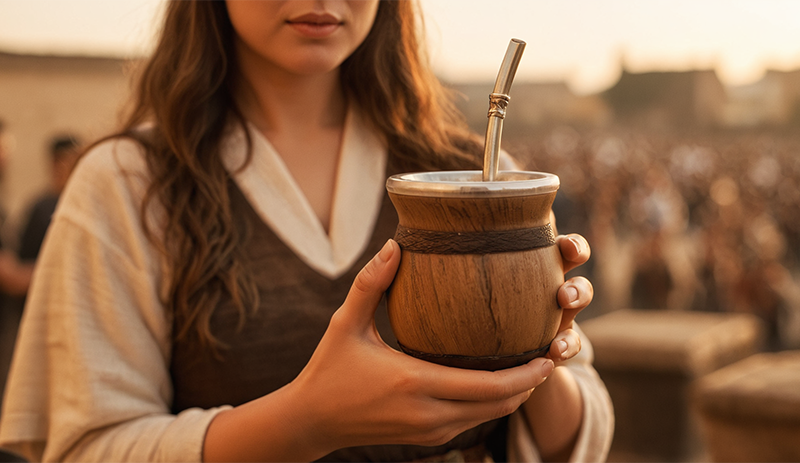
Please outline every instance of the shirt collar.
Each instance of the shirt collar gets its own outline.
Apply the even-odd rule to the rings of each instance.
[[[331,279],[336,279],[350,269],[369,243],[379,212],[384,193],[387,156],[386,146],[375,133],[367,127],[360,112],[350,105],[345,122],[331,211],[330,232],[326,233],[321,223],[280,156],[268,140],[251,124],[233,130],[223,146],[223,159],[226,167],[243,193],[259,216],[288,247],[304,262],[319,273]],[[244,130],[248,130],[252,143],[252,160],[244,169],[236,171],[246,160],[247,146]]]

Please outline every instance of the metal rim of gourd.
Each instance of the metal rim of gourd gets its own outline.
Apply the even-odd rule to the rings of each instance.
[[[401,195],[432,197],[502,197],[525,196],[550,193],[558,190],[560,183],[558,176],[550,173],[527,171],[499,171],[496,181],[486,182],[482,180],[482,171],[442,171],[409,173],[394,175],[387,180],[386,187],[387,191],[394,194]]]

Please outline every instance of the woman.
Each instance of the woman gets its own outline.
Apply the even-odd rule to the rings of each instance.
[[[380,337],[390,337],[378,304],[398,268],[400,248],[390,240],[397,222],[382,186],[388,172],[476,166],[480,144],[460,126],[440,87],[418,55],[414,13],[408,1],[175,2],[169,5],[161,40],[143,74],[134,111],[121,133],[95,146],[81,162],[64,195],[38,267],[9,390],[13,405],[4,410],[0,442],[33,458],[49,460],[203,460],[277,461],[327,459],[437,460],[453,452],[482,458],[494,440],[525,458],[537,458],[534,441],[543,458],[603,458],[610,439],[610,409],[604,389],[589,364],[571,320],[592,298],[591,284],[580,278],[569,280],[558,293],[566,318],[548,357],[496,373],[452,369],[414,359],[389,347]],[[567,270],[587,260],[589,249],[582,237],[559,238]],[[522,407],[510,420],[501,418]]]

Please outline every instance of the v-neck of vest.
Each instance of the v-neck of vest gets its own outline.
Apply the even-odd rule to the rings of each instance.
[[[262,220],[308,265],[329,279],[335,279],[344,274],[362,254],[368,243],[378,215],[385,190],[387,151],[383,142],[367,127],[358,111],[351,107],[346,117],[338,163],[329,230],[326,231],[280,156],[265,136],[249,123],[247,128],[252,144],[252,160],[244,169],[236,170],[244,162],[247,146],[244,130],[240,127],[232,131],[223,149],[225,164],[242,192]]]

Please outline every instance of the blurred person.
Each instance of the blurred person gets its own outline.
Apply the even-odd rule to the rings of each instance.
[[[794,274],[785,266],[772,264],[766,268],[766,279],[771,288],[779,297],[781,301],[776,317],[777,325],[777,338],[780,349],[800,349],[800,274],[795,270]]]
[[[618,178],[609,178],[608,186],[595,190],[593,195],[588,195],[590,211],[588,229],[588,235],[593,243],[593,254],[595,258],[595,273],[598,286],[597,293],[601,310],[607,312],[631,306],[631,285],[634,277],[635,265],[634,243],[636,236],[630,228],[626,226],[618,211],[624,186],[623,182]]]
[[[691,238],[687,236],[688,224],[688,206],[670,177],[661,167],[649,167],[639,179],[640,183],[632,192],[630,198],[630,207],[633,223],[639,235],[634,253],[638,257],[634,263],[636,275],[633,284],[633,299],[636,307],[675,310],[687,310],[691,308],[695,294],[699,286],[699,280],[696,275],[696,250]]]
[[[28,208],[26,221],[19,238],[19,246],[15,253],[9,250],[0,251],[0,278],[3,282],[2,289],[6,295],[3,308],[3,317],[0,336],[0,372],[1,377],[0,392],[4,390],[6,376],[8,371],[27,293],[30,285],[36,260],[60,194],[75,163],[80,155],[78,141],[72,135],[54,137],[49,147],[50,169],[50,184],[46,192]],[[0,406],[3,399],[0,395]]]
[[[27,286],[30,281],[30,273],[32,269],[25,265],[21,264],[14,253],[4,248],[0,238],[0,395],[5,388],[6,376],[10,364],[21,313],[19,309],[18,298],[27,291]],[[10,151],[4,122],[0,118],[0,182],[2,182],[5,175]],[[22,459],[0,448],[0,463],[25,463]],[[2,227],[6,214],[0,209],[0,228]],[[0,407],[2,407],[2,396],[0,396]]]
[[[81,160],[61,199],[41,255],[25,313],[0,426],[0,443],[37,460],[119,461],[178,460],[187,461],[434,460],[490,457],[487,447],[494,447],[498,459],[598,461],[606,458],[614,419],[606,389],[591,365],[591,347],[572,320],[593,298],[592,286],[585,278],[569,278],[556,295],[565,317],[547,357],[498,372],[470,371],[428,363],[393,350],[381,299],[399,266],[400,248],[391,238],[398,221],[384,188],[386,174],[406,171],[481,168],[482,144],[457,117],[419,51],[414,5],[409,1],[365,1],[222,2],[178,1],[169,3],[160,40],[142,75],[134,111],[120,133],[95,145]],[[582,236],[570,235],[556,239],[567,271],[587,261],[591,250]]]
[[[4,120],[0,119],[0,194],[2,194],[5,183],[6,170],[9,161],[10,151],[10,136],[7,131]],[[4,201],[0,201],[0,231],[2,231],[6,218],[6,214],[4,200],[5,198],[0,197]],[[0,232],[0,250],[3,250],[3,233]],[[5,286],[4,279],[0,277],[0,291]]]
[[[32,272],[32,266],[19,261],[15,253],[4,246],[0,236],[0,292],[6,295],[17,296],[25,294],[29,285]],[[0,182],[5,178],[10,151],[8,147],[8,135],[5,131],[4,121],[0,120]],[[0,210],[0,227],[1,229],[5,221],[5,211]]]
[[[73,167],[79,156],[77,141],[71,137],[55,138],[50,148],[51,166],[51,181],[47,192],[28,208],[27,220],[20,236],[20,244],[17,253],[2,247],[0,242],[0,290],[8,295],[17,296],[23,296],[27,293],[33,270],[33,263],[37,256],[59,196]],[[7,154],[2,142],[0,140],[0,176],[4,175]],[[2,137],[2,125],[0,125],[0,137]]]
[[[5,170],[8,162],[9,151],[8,144],[8,135],[6,132],[5,123],[3,119],[0,119],[0,183],[3,179],[5,174]],[[0,215],[0,220],[5,219],[5,214]]]
[[[13,251],[6,248],[0,238],[0,393],[5,389],[6,377],[10,364],[17,331],[21,315],[21,310],[18,298],[23,296],[27,291],[30,282],[33,269],[32,265],[21,262]],[[5,176],[10,152],[8,138],[4,122],[0,119],[0,182]],[[5,212],[0,210],[0,227],[1,229],[5,218]]]
[[[67,134],[53,137],[49,147],[50,165],[50,185],[46,192],[28,208],[26,223],[21,234],[18,254],[19,260],[31,262],[36,259],[48,228],[59,198],[74,167],[80,155],[80,143],[75,136]]]
[[[787,241],[773,217],[765,209],[765,200],[751,202],[747,209],[753,216],[743,224],[742,243],[743,267],[740,278],[733,288],[735,304],[731,310],[751,313],[759,317],[763,322],[766,329],[768,349],[776,351],[796,347],[800,333],[797,333],[799,316],[797,302],[798,286],[790,272],[783,263],[787,250]]]

